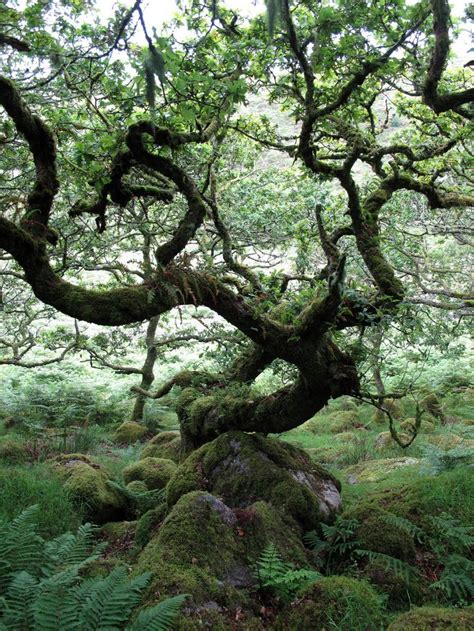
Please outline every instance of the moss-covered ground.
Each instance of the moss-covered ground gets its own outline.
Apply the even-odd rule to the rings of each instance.
[[[7,419],[0,426],[0,519],[9,520],[31,504],[40,505],[39,530],[46,537],[66,532],[89,519],[101,525],[97,537],[110,542],[103,555],[90,569],[90,573],[105,574],[118,564],[125,564],[134,575],[150,570],[154,576],[145,599],[146,606],[178,593],[191,594],[174,626],[176,630],[213,629],[377,630],[473,629],[472,547],[474,543],[473,390],[466,388],[428,398],[419,435],[407,449],[400,448],[387,433],[387,422],[367,404],[345,398],[336,400],[299,428],[271,438],[230,432],[182,460],[176,414],[171,411],[142,429],[117,422],[36,433]],[[416,412],[413,401],[402,399],[391,407],[399,435],[409,436]],[[268,583],[264,583],[256,568],[270,545],[278,554]],[[342,505],[332,504],[339,488]]]

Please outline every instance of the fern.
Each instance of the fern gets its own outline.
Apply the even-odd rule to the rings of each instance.
[[[305,568],[297,568],[291,563],[284,562],[278,550],[274,544],[270,543],[264,548],[259,559],[256,564],[255,574],[262,589],[268,588],[279,598],[285,602],[290,601],[297,592],[310,583],[320,579],[322,575],[317,571]]]
[[[409,564],[389,555],[377,552],[361,549],[354,550],[355,555],[365,558],[372,562],[379,562],[388,570],[392,572],[396,575],[404,578],[407,583],[411,576],[417,573],[417,570]]]
[[[326,571],[333,571],[345,560],[351,557],[354,551],[358,547],[358,543],[355,539],[355,533],[360,525],[359,521],[353,518],[349,519],[338,517],[333,525],[321,524],[323,538],[320,538],[316,531],[310,531],[304,537],[305,543],[319,555],[319,562],[325,565]]]
[[[112,480],[108,480],[107,484],[112,487],[125,497],[132,510],[138,515],[142,514],[164,502],[166,496],[165,489],[156,489],[145,491],[138,491],[132,490],[123,484]]]
[[[399,529],[403,530],[415,540],[420,544],[424,536],[423,530],[418,526],[409,520],[400,516],[396,515],[392,513],[387,513],[389,514],[383,516],[383,520]]]
[[[472,449],[461,445],[447,450],[441,448],[435,445],[429,444],[423,446],[423,454],[426,461],[425,468],[427,472],[436,475],[448,470],[454,469],[457,467],[472,464],[474,458]]]
[[[127,627],[127,631],[142,631],[145,629],[148,631],[167,631],[172,628],[173,621],[179,612],[187,596],[188,595],[184,594],[166,599],[154,607],[145,610],[140,613],[134,623]]]
[[[460,555],[451,555],[444,559],[444,568],[439,580],[430,585],[430,589],[441,593],[450,603],[455,605],[470,602],[474,599],[474,582],[472,578],[474,574],[474,563],[465,557]]]
[[[123,629],[130,618],[151,578],[150,572],[129,580],[126,568],[118,567],[105,577],[83,579],[82,570],[103,552],[105,543],[96,545],[94,541],[95,527],[88,524],[81,526],[75,534],[67,533],[47,542],[36,534],[37,507],[30,507],[9,524],[0,524],[0,580],[3,596],[0,600],[0,629],[47,631],[86,629],[90,631]],[[151,609],[143,611],[128,629],[132,630],[145,629],[167,631],[187,595],[182,595],[164,601]]]

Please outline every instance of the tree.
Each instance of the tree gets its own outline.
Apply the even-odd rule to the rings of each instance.
[[[246,337],[245,350],[220,374],[182,373],[159,390],[160,396],[177,384],[183,388],[179,410],[184,449],[192,449],[229,429],[280,433],[304,422],[334,397],[360,392],[353,340],[385,318],[395,318],[406,298],[406,288],[393,263],[383,227],[401,194],[449,214],[473,206],[472,181],[467,174],[474,88],[469,86],[470,68],[448,67],[451,31],[449,6],[446,0],[407,4],[401,0],[384,3],[340,0],[334,3],[269,0],[267,16],[246,22],[216,2],[188,2],[178,22],[188,30],[184,43],[174,30],[150,37],[139,0],[129,9],[120,8],[106,28],[98,24],[76,26],[88,3],[64,2],[52,30],[44,3],[33,4],[22,13],[5,7],[7,29],[0,42],[10,50],[0,82],[0,101],[6,113],[3,164],[4,178],[15,172],[17,195],[2,196],[0,247],[12,256],[38,300],[77,319],[110,327],[149,320],[185,305],[206,306]],[[313,198],[308,198],[313,224],[299,240],[318,239],[319,251],[326,263],[315,270],[307,260],[297,269],[280,268],[268,273],[252,257],[258,244],[231,233],[232,215],[222,202],[221,185],[226,174],[224,146],[242,135],[267,151],[279,151],[301,164],[300,185],[314,188]],[[84,239],[98,244],[109,229],[121,231],[122,257],[129,252],[126,218],[145,202],[149,210],[145,220],[160,241],[149,260],[149,273],[138,282],[112,277],[112,286],[89,286],[73,261],[85,259]],[[240,106],[253,92],[280,106],[296,123],[285,137],[265,118],[250,117]],[[249,386],[274,361],[285,361],[295,380],[270,395],[256,396]],[[99,234],[77,235],[77,221],[87,228],[89,216],[95,218]],[[133,42],[133,33],[140,27],[147,43],[145,51]],[[389,124],[397,115],[402,124],[398,130]],[[239,200],[233,198],[233,217],[238,215]],[[469,295],[461,289],[455,292],[464,301]],[[280,221],[277,207],[271,221]],[[30,74],[32,59],[39,66]]]

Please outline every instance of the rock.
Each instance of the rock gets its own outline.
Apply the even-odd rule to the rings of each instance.
[[[152,537],[138,558],[137,575],[148,570],[153,572],[152,592],[160,594],[191,593],[194,605],[213,601],[226,608],[231,603],[244,607],[251,604],[246,589],[255,589],[256,581],[254,567],[264,548],[270,543],[276,545],[283,559],[308,567],[310,555],[303,545],[300,531],[296,524],[290,521],[276,508],[261,501],[243,509],[232,509],[219,498],[207,492],[194,491],[180,497],[164,520],[162,514],[155,513],[147,517],[147,525],[144,516],[137,525],[137,537],[142,526],[145,536]]]
[[[148,433],[148,429],[143,425],[139,423],[132,421],[126,421],[119,426],[115,432],[114,437],[114,441],[118,443],[127,444],[132,444],[140,440]]]
[[[300,428],[315,434],[326,433],[333,433],[337,434],[343,432],[349,431],[354,429],[361,425],[359,418],[357,408],[356,410],[336,411],[333,412],[328,415],[317,415],[303,424]]]
[[[143,493],[148,491],[148,487],[147,487],[146,483],[141,480],[133,480],[127,484],[126,487],[131,491],[135,493]]]
[[[393,418],[397,419],[402,417],[404,413],[402,405],[399,400],[390,398],[386,398],[388,399],[384,399],[383,405],[390,413]],[[386,422],[388,418],[388,415],[380,409],[376,409],[373,416],[373,421],[380,423]]]
[[[455,609],[432,607],[422,607],[413,609],[398,616],[388,627],[387,631],[440,631],[444,630],[461,631],[471,631],[474,627],[474,608]]]
[[[149,441],[147,443],[140,453],[139,459],[149,457],[169,459],[177,463],[179,462],[181,454],[181,439],[178,432],[161,432],[155,436]]]
[[[158,458],[146,457],[126,467],[123,471],[123,478],[125,483],[128,484],[133,481],[140,481],[144,482],[148,490],[157,489],[161,489],[165,487],[177,469],[177,465],[171,460]]]
[[[345,469],[346,475],[351,477],[352,484],[363,482],[377,482],[384,479],[390,475],[392,471],[401,467],[412,466],[419,465],[421,461],[417,458],[404,457],[400,458],[391,458],[374,460],[354,465]]]
[[[25,444],[11,438],[2,438],[0,441],[0,461],[2,461],[11,464],[18,464],[26,462],[28,459],[28,452]]]
[[[435,393],[431,393],[424,397],[420,403],[420,407],[427,412],[439,420],[443,424],[447,421],[440,401]]]
[[[166,504],[163,503],[158,506],[148,511],[141,516],[137,523],[135,538],[135,544],[140,548],[144,548],[148,543],[152,537],[154,532],[158,525],[162,523],[166,515]]]
[[[408,418],[400,423],[400,429],[407,431],[409,435],[413,434],[415,430],[416,420],[415,418]],[[432,433],[435,429],[435,423],[429,420],[422,420],[419,428],[418,433]]]
[[[265,500],[292,517],[305,531],[314,528],[322,521],[332,521],[341,504],[339,482],[323,468],[313,463],[307,453],[283,441],[267,438],[260,435],[235,431],[226,433],[192,453],[179,467],[167,486],[167,506],[172,507],[181,496],[193,490],[206,490],[222,498],[227,505],[233,508],[244,508],[260,500]]]
[[[383,611],[382,600],[377,594],[371,585],[365,581],[343,576],[329,576],[323,578],[304,589],[296,600],[280,617],[275,628],[279,631],[319,631],[332,628],[342,631],[352,631],[356,629],[380,629],[383,618]]]
[[[111,521],[120,521],[124,519],[127,511],[126,501],[123,495],[109,483],[108,475],[101,466],[89,457],[82,454],[63,454],[49,461],[51,468],[64,481],[64,488],[73,501],[85,508],[86,518],[96,523],[101,524]]]
[[[379,559],[368,562],[362,571],[362,575],[373,585],[377,587],[380,591],[388,596],[388,600],[387,604],[390,609],[400,609],[411,605],[414,603],[420,603],[422,599],[422,587],[416,575],[412,573],[404,574],[406,573],[396,572],[386,563]]]
[[[378,434],[375,440],[374,445],[375,449],[380,450],[390,447],[396,447],[397,445],[396,441],[392,437],[390,431],[386,431]],[[411,435],[402,432],[398,432],[399,439],[404,443],[408,443],[410,441]]]
[[[360,549],[380,553],[408,562],[415,560],[415,547],[413,538],[406,529],[395,524],[390,521],[391,515],[384,511],[379,511],[364,520],[356,532],[356,538]]]

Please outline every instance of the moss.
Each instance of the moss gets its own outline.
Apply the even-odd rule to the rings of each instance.
[[[418,467],[420,462],[417,458],[404,457],[400,458],[388,458],[375,460],[364,462],[348,467],[344,470],[348,477],[353,478],[353,483],[370,482],[378,482],[385,479],[391,475],[394,470],[406,467]]]
[[[441,403],[435,393],[430,393],[422,399],[420,403],[420,407],[427,412],[439,420],[440,422],[445,423],[446,419]]]
[[[228,611],[211,602],[207,607],[200,607],[195,611],[189,614],[179,616],[173,623],[173,631],[201,631],[204,629],[212,629],[212,631],[228,631],[232,630],[249,631],[263,631],[264,627],[261,620],[246,612],[239,608],[236,612]]]
[[[191,593],[195,602],[204,602],[215,600],[227,605],[233,602],[246,601],[246,596],[235,589],[236,582],[243,577],[246,581],[253,580],[253,576],[242,560],[244,553],[243,544],[235,528],[237,520],[233,512],[222,501],[208,493],[194,492],[182,497],[172,509],[156,534],[140,555],[135,570],[137,574],[147,571],[153,571],[152,593],[156,596],[180,593]]]
[[[288,611],[283,613],[275,629],[283,631],[320,631],[324,629],[335,628],[341,631],[360,631],[370,629],[380,629],[383,616],[382,600],[367,582],[343,576],[332,576],[323,578],[304,589]]]
[[[129,465],[123,471],[123,477],[126,484],[138,480],[144,482],[148,490],[157,489],[161,489],[165,487],[176,470],[176,464],[170,460],[148,457]]]
[[[340,502],[338,481],[323,468],[313,463],[307,453],[283,441],[234,431],[226,433],[192,453],[179,467],[167,487],[167,500],[170,507],[183,495],[193,490],[207,490],[222,498],[232,508],[243,508],[259,500],[266,500],[295,519],[306,530],[316,527],[321,521],[331,519],[337,510]]]
[[[410,434],[414,433],[416,422],[416,418],[408,418],[400,423],[400,429],[409,433]],[[426,419],[421,421],[420,427],[418,431],[420,433],[429,433],[435,431],[435,423],[431,421]]]
[[[12,464],[18,464],[26,462],[28,459],[28,452],[25,445],[13,439],[6,438],[0,441],[0,460]]]
[[[405,561],[414,561],[415,557],[415,548],[413,537],[404,529],[397,526],[386,520],[387,514],[379,513],[366,519],[356,533],[356,538],[361,549],[382,553],[399,559]]]
[[[387,631],[435,631],[449,629],[453,631],[469,631],[474,628],[474,608],[455,609],[432,607],[421,607],[402,614],[395,619],[389,626]]]
[[[380,560],[375,560],[368,563],[363,570],[362,575],[383,594],[388,597],[387,604],[390,609],[399,609],[407,606],[413,603],[420,603],[423,596],[423,591],[419,580],[412,574],[407,575],[394,572],[387,564]]]
[[[139,459],[149,457],[169,459],[177,463],[179,462],[181,454],[181,439],[179,433],[175,432],[161,432],[155,436],[149,441],[147,443],[140,453]]]
[[[390,431],[385,431],[380,433],[379,433],[375,439],[374,446],[376,450],[382,450],[386,448],[398,446],[396,442],[392,437]],[[398,432],[398,437],[404,444],[410,442],[411,434],[404,433],[402,432]]]
[[[404,413],[402,405],[399,400],[395,399],[388,398],[384,400],[383,405],[390,413],[392,417],[397,419],[402,417]],[[388,418],[387,414],[380,409],[376,409],[373,416],[373,420],[378,423],[382,423],[387,422]]]
[[[148,487],[147,487],[146,483],[141,480],[133,480],[126,485],[129,490],[136,493],[140,493],[148,491]]]
[[[317,415],[302,425],[302,428],[316,434],[331,432],[336,434],[352,430],[360,425],[359,415],[357,410],[346,410],[344,411],[335,411],[327,415]]]
[[[143,515],[140,518],[137,523],[135,538],[135,545],[141,548],[145,547],[148,543],[157,527],[164,519],[166,515],[166,504],[164,503],[148,511]]]
[[[114,441],[118,443],[131,444],[136,442],[144,438],[148,431],[147,427],[139,423],[132,421],[128,421],[123,423],[119,426],[115,432],[114,437]]]
[[[126,512],[126,500],[117,489],[108,484],[108,477],[105,471],[88,457],[81,454],[68,454],[54,458],[50,463],[53,470],[64,482],[64,488],[73,501],[84,509],[86,517],[96,523],[103,523],[123,518]]]

